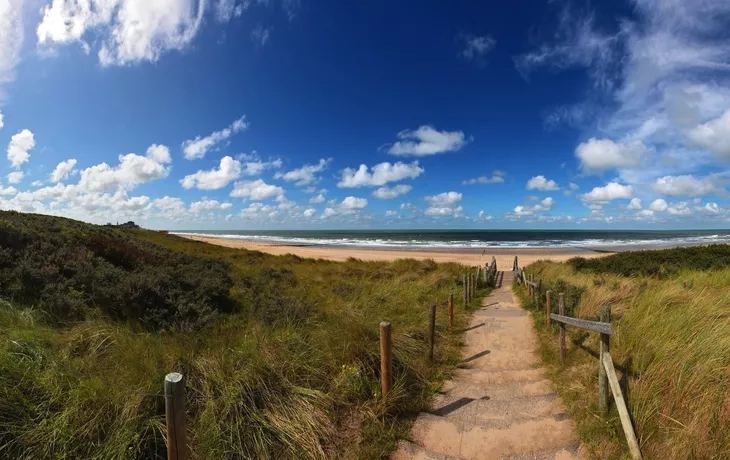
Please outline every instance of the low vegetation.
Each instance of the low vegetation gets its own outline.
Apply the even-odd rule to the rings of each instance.
[[[28,459],[74,458],[119,459],[165,458],[163,379],[168,372],[178,371],[186,376],[189,444],[194,458],[379,458],[388,455],[439,384],[459,364],[459,333],[448,331],[444,303],[449,292],[460,292],[461,265],[409,260],[381,263],[352,260],[340,263],[217,247],[151,231],[94,226],[60,218],[4,212],[0,214],[0,351],[0,457]],[[384,401],[379,392],[378,323],[384,319],[393,323],[394,389]],[[426,362],[428,306],[438,299],[436,364]],[[470,310],[456,307],[456,330],[466,326]]]
[[[601,305],[611,305],[616,334],[611,338],[611,353],[619,374],[628,388],[629,405],[644,456],[648,459],[673,458],[730,458],[730,313],[730,271],[727,246],[712,246],[621,254],[592,260],[573,260],[568,263],[537,262],[526,269],[554,293],[565,292],[567,315],[598,321]],[[544,311],[529,303],[523,288],[517,288],[525,304],[531,308],[540,340],[540,353],[549,368],[557,389],[565,401],[582,437],[597,458],[619,458],[628,454],[615,406],[606,418],[598,411],[598,335],[568,326],[568,350],[566,362],[560,362],[556,323],[547,331]]]

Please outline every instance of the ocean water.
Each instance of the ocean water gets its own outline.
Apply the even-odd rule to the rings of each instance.
[[[624,231],[600,230],[307,230],[297,231],[181,231],[172,233],[300,246],[349,247],[382,249],[459,250],[552,248],[557,249],[583,249],[589,251],[612,251],[670,247],[730,242],[730,230]]]

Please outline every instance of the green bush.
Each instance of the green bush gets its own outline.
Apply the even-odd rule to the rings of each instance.
[[[568,260],[569,264],[579,271],[616,274],[624,276],[654,276],[665,277],[676,273],[682,269],[705,270],[715,270],[730,267],[730,245],[721,244],[716,245],[701,246],[619,253],[604,257],[589,259],[578,257]]]
[[[128,231],[84,224],[66,219],[38,215],[0,212],[0,295],[18,304],[36,306],[57,323],[87,319],[97,311],[117,320],[136,322],[151,330],[168,329],[196,330],[210,323],[219,312],[229,312],[235,307],[228,294],[232,285],[228,264],[220,260],[179,253],[132,237]]]

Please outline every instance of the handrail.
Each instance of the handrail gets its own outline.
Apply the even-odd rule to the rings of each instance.
[[[552,320],[574,326],[586,330],[609,335],[613,335],[613,328],[611,323],[598,322],[574,318],[552,313],[550,316]]]

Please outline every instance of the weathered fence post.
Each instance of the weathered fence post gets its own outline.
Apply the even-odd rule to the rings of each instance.
[[[610,352],[610,335],[601,333],[600,336],[600,351],[599,374],[599,409],[605,413],[608,411],[609,397],[609,389],[607,372],[603,363],[603,355]],[[611,323],[611,306],[605,305],[601,307],[600,318],[601,322],[606,323]]]
[[[483,273],[483,281],[486,286],[489,282],[489,278],[488,280],[489,274],[489,267],[486,263],[485,266]]]
[[[448,307],[449,327],[450,329],[453,328],[454,311],[453,304],[453,293],[450,293],[448,299]]]
[[[531,286],[531,299],[534,303],[535,302],[536,296],[536,290],[534,285],[535,281],[535,276],[536,275],[532,274],[529,276],[531,277],[531,281],[533,284],[533,286]]]
[[[429,330],[429,347],[428,358],[430,363],[433,363],[434,359],[435,332],[436,314],[436,306],[434,303],[431,307],[430,315]]]
[[[471,277],[469,273],[468,272],[466,277],[467,281],[467,303],[470,303],[471,301]]]
[[[166,416],[167,438],[167,460],[188,460],[188,453],[186,439],[185,383],[182,374],[174,372],[166,375],[164,381],[165,411]]]
[[[464,302],[465,308],[468,303],[468,295],[467,278],[465,274],[463,277],[463,290]]]
[[[565,360],[566,354],[566,327],[565,323],[560,322],[560,351],[561,359]],[[562,317],[565,315],[565,297],[564,293],[559,293],[559,313]]]
[[[472,287],[471,297],[469,297],[473,300],[476,295],[476,277],[474,273],[472,272],[471,274],[472,278],[471,289]]]
[[[514,261],[513,267],[513,271],[515,271],[519,269],[518,260],[518,256],[515,256]]]
[[[547,290],[546,293],[546,325],[549,331],[551,325],[551,290]]]
[[[542,293],[542,280],[541,278],[538,282],[537,291],[537,299],[536,301],[538,309],[540,308]]]
[[[476,275],[476,285],[478,288],[479,282],[480,282],[482,277],[481,272],[481,266],[477,266]]]
[[[391,322],[380,322],[380,343],[381,365],[381,388],[383,400],[385,399],[392,387],[392,352],[391,329]]]

